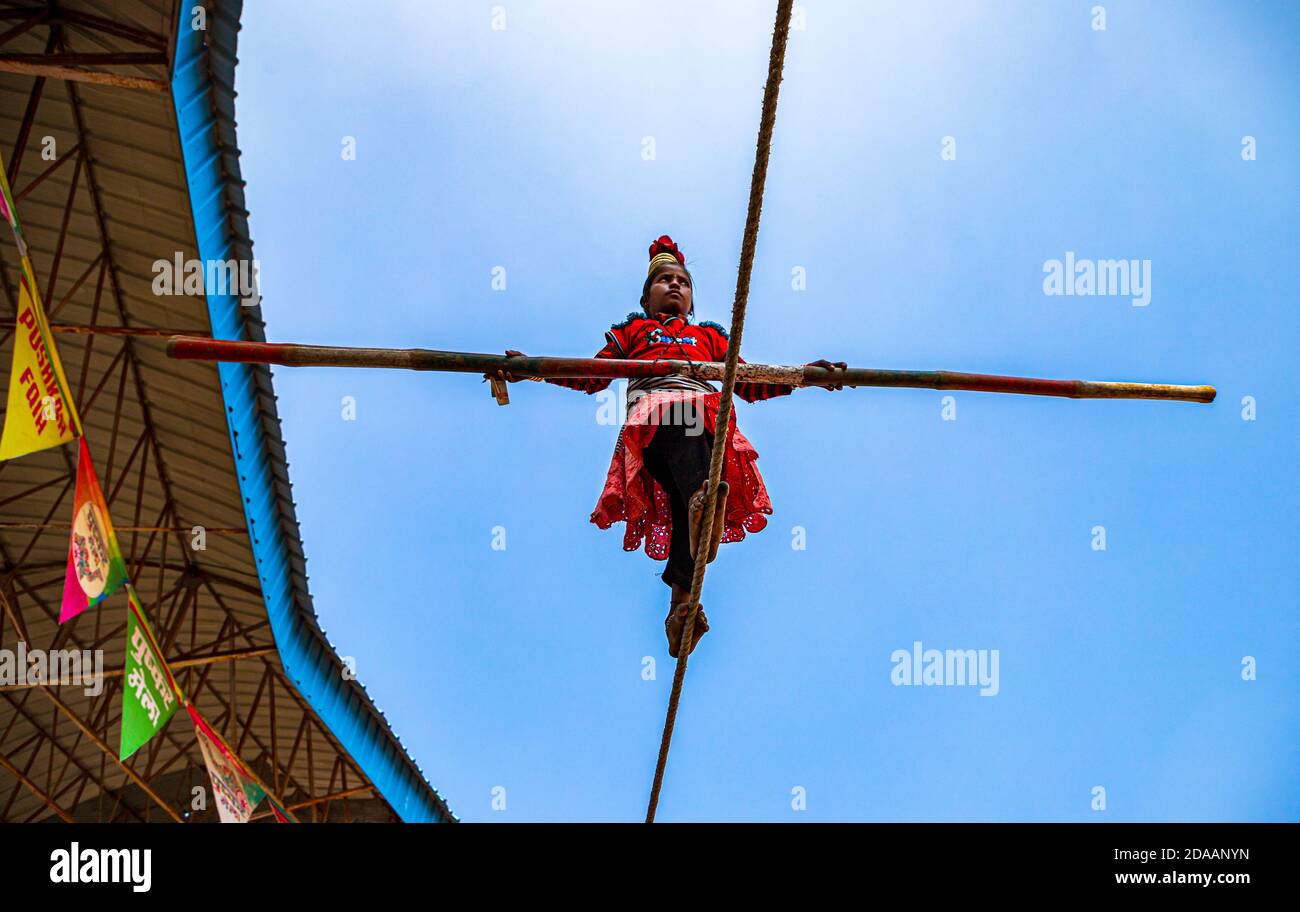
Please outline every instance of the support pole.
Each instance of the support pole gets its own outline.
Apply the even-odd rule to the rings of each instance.
[[[57,697],[49,686],[43,684],[38,691],[45,697],[109,759],[113,762],[161,809],[176,823],[184,823],[183,818],[142,778],[122,761],[111,747],[88,727],[70,708]]]
[[[169,92],[170,85],[164,80],[123,75],[86,69],[82,67],[34,62],[35,55],[0,57],[0,72],[51,78],[124,88],[160,92]]]
[[[62,820],[67,823],[74,823],[74,819],[70,813],[56,804],[52,797],[48,795],[18,769],[4,756],[0,754],[0,766],[15,776],[20,783],[28,788],[46,807],[52,811]]]

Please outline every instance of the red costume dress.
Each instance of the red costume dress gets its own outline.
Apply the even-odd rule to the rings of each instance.
[[[715,430],[720,394],[712,386],[678,378],[659,378],[629,381],[630,405],[602,491],[589,520],[605,530],[618,521],[626,521],[624,549],[631,551],[643,545],[652,560],[667,560],[672,534],[672,516],[668,494],[646,468],[643,452],[655,435],[667,409],[693,408],[703,415],[703,429],[711,438]],[[594,357],[653,361],[658,360],[725,361],[728,344],[727,333],[715,322],[692,323],[676,314],[660,320],[637,311],[605,333],[607,343]],[[758,453],[738,429],[733,412],[722,477],[730,484],[722,542],[735,542],[765,527],[773,507],[756,464]],[[750,402],[791,394],[792,386],[739,382],[734,394]],[[552,383],[592,394],[609,386],[610,379],[547,379]],[[680,493],[689,498],[692,490]]]

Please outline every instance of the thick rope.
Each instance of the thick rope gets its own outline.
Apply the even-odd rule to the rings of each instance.
[[[705,574],[719,486],[730,425],[732,401],[767,169],[793,0],[778,0],[767,80],[764,91],[761,118],[733,309],[731,326],[708,478],[708,495],[701,522],[687,617],[683,632],[646,819],[651,824],[654,820],[676,717]]]

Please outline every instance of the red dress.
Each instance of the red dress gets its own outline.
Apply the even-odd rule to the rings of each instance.
[[[649,392],[631,406],[614,450],[607,476],[590,521],[605,530],[620,520],[626,522],[624,549],[630,551],[642,547],[653,560],[667,560],[672,527],[669,495],[645,468],[642,452],[654,436],[659,409],[683,403],[701,408],[705,432],[714,434],[721,393],[684,389]],[[725,361],[728,344],[726,331],[713,322],[694,324],[676,315],[658,319],[636,312],[606,332],[607,343],[594,357],[653,361],[664,360]],[[758,452],[739,430],[733,411],[722,475],[729,485],[723,542],[740,541],[747,532],[757,532],[765,527],[773,506],[757,466]],[[750,402],[791,394],[792,386],[742,382],[735,385],[735,395]],[[610,379],[587,378],[546,380],[552,383],[592,394],[609,386]]]

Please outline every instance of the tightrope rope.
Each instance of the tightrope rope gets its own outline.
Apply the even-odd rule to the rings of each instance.
[[[647,823],[653,824],[676,717],[705,574],[716,505],[731,417],[731,409],[753,260],[755,252],[766,175],[793,0],[778,0],[767,79],[764,91],[761,118],[733,309],[731,326],[708,478],[708,494],[701,522],[687,617],[684,627],[646,818]]]

